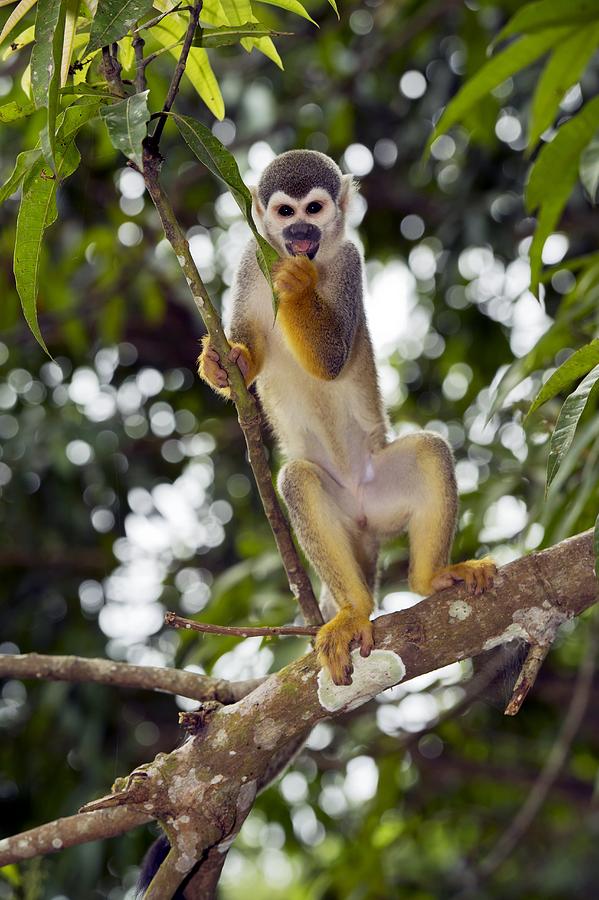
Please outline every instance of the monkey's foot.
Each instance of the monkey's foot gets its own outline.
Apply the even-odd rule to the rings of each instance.
[[[470,560],[448,566],[438,571],[431,580],[431,590],[434,592],[442,590],[451,586],[457,582],[464,582],[470,594],[481,594],[487,589],[492,587],[497,570],[495,563],[489,556],[478,560]]]
[[[198,361],[198,369],[200,376],[219,392],[226,393],[229,386],[228,375],[221,363],[220,355],[211,345],[209,337],[207,334],[203,341],[203,349]],[[243,344],[233,343],[228,355],[230,360],[237,363],[243,376],[247,383],[252,379],[253,364],[250,352]]]
[[[305,256],[296,256],[284,259],[274,268],[273,282],[275,290],[281,303],[290,302],[314,290],[317,283],[317,272],[313,263]]]
[[[351,645],[356,642],[360,649],[360,656],[368,657],[374,647],[373,628],[372,623],[365,614],[354,609],[346,607],[339,611],[333,619],[321,627],[316,635],[315,646],[320,664],[328,670],[334,683],[338,685],[350,685],[353,669],[350,654]]]

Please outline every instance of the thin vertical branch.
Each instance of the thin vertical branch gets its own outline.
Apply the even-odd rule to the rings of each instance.
[[[162,160],[153,139],[144,146],[143,176],[149,193],[159,214],[166,236],[174,250],[196,305],[210,336],[211,344],[218,353],[228,375],[232,399],[236,406],[240,425],[247,443],[249,461],[253,471],[266,515],[271,526],[292,592],[298,601],[307,624],[321,625],[323,620],[308,577],[300,559],[272,482],[272,478],[261,434],[261,415],[253,397],[247,390],[244,379],[236,363],[229,360],[230,346],[224,333],[219,316],[210,298],[191,254],[189,246],[169,200],[160,183],[159,176]]]
[[[153,148],[157,149],[168,115],[174,103],[185,68],[203,5],[203,0],[196,0],[191,9],[189,22],[180,56],[171,80],[163,107],[154,131],[149,140]]]

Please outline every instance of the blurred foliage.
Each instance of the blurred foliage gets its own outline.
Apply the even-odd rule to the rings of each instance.
[[[465,114],[459,126],[435,140],[426,165],[422,153],[447,101],[486,64],[487,48],[522,5],[514,0],[343,1],[338,22],[328,4],[315,0],[304,5],[317,24],[259,2],[250,11],[269,31],[294,33],[274,39],[284,70],[263,53],[228,46],[207,51],[227,116],[217,122],[188,83],[177,101],[176,111],[200,120],[234,153],[245,181],[252,183],[273,154],[297,146],[326,151],[361,180],[361,198],[353,211],[367,261],[372,329],[392,425],[397,431],[421,425],[445,433],[454,448],[462,502],[455,558],[491,551],[500,563],[592,526],[599,508],[597,391],[591,391],[569,450],[544,498],[549,443],[569,380],[524,422],[529,403],[556,369],[597,336],[599,273],[595,218],[581,187],[575,187],[559,227],[544,244],[544,306],[531,295],[528,253],[536,224],[522,201],[528,172],[526,121],[549,62],[544,57],[511,75]],[[195,639],[160,630],[164,608],[222,623],[285,623],[296,615],[246,464],[243,442],[230,408],[196,382],[194,368],[202,326],[140,180],[111,145],[104,123],[94,119],[78,133],[81,166],[56,194],[59,223],[45,232],[39,279],[39,323],[53,360],[44,355],[23,321],[11,271],[18,192],[0,208],[0,485],[2,626],[0,650],[106,656],[140,663],[188,665],[234,679],[275,670],[304,649],[296,640]],[[468,690],[467,663],[396,688],[336,723],[319,725],[291,771],[260,798],[227,861],[220,891],[223,898],[389,898],[429,899],[457,893],[464,864],[482,858],[512,819],[548,754],[567,704],[584,642],[585,619],[564,627],[523,710],[513,721],[478,700],[467,712],[419,734]],[[71,813],[125,772],[179,741],[173,698],[94,686],[5,682],[1,689],[0,797],[7,834]],[[597,778],[599,729],[596,692],[567,767],[525,841],[480,894],[495,898],[584,898],[596,895],[597,812],[590,804]],[[223,300],[248,231],[234,202],[192,154],[169,122],[163,140],[164,180],[212,297]],[[130,898],[137,865],[152,835],[142,828],[120,839],[81,847],[1,872],[0,898]],[[5,105],[25,105],[34,9],[29,10],[4,52],[0,89]],[[0,133],[0,178],[9,178],[18,152],[35,146],[49,114],[45,107],[4,124]],[[379,599],[386,611],[413,601],[405,589],[406,543],[397,540],[384,551]],[[596,55],[553,107],[558,131],[599,92]],[[151,109],[160,108],[172,69],[172,54],[161,52],[147,69]],[[98,82],[97,58],[73,77]],[[132,64],[131,47],[120,56],[126,71]],[[89,38],[74,39],[74,60]]]

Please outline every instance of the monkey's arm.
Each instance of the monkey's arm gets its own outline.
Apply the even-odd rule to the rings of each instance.
[[[362,297],[362,269],[360,256],[354,245],[347,241],[343,246],[338,258],[334,263],[335,296],[326,296],[317,290],[318,277],[315,265],[305,256],[292,257],[282,261],[277,268],[274,277],[275,289],[280,301],[278,319],[290,349],[301,364],[313,375],[324,380],[333,380],[339,375],[351,354],[358,325],[363,314]]]
[[[247,386],[251,385],[257,376],[263,364],[265,339],[258,326],[252,322],[247,311],[251,304],[251,293],[256,287],[256,274],[255,251],[252,247],[250,253],[246,250],[243,256],[233,286],[232,312],[230,325],[225,329],[231,348],[229,358],[238,364]],[[227,374],[221,363],[219,355],[211,345],[209,334],[202,339],[202,351],[198,359],[198,373],[219,395],[229,398],[230,392]]]

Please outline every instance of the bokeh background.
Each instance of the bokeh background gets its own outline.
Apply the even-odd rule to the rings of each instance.
[[[165,609],[219,623],[285,623],[297,616],[249,471],[234,413],[196,379],[195,363],[203,328],[139,175],[127,168],[99,122],[84,128],[78,143],[85,163],[59,191],[59,223],[47,233],[41,278],[40,323],[52,360],[34,342],[21,314],[11,265],[17,195],[0,208],[0,652],[70,653],[154,665],[175,665],[235,680],[275,671],[306,648],[300,641],[185,637],[161,628]],[[361,182],[351,219],[366,256],[368,314],[392,428],[398,433],[421,426],[443,433],[454,449],[462,504],[455,558],[491,552],[500,564],[591,526],[597,514],[598,419],[593,404],[582,424],[576,453],[544,498],[547,441],[559,406],[550,404],[524,431],[521,415],[541,376],[527,378],[509,407],[487,420],[494,388],[506,366],[529,351],[549,326],[576,276],[557,265],[564,258],[596,250],[596,217],[580,190],[544,250],[544,262],[556,266],[542,305],[529,293],[527,252],[535,222],[523,210],[525,120],[535,68],[509,80],[481,103],[466,125],[437,140],[427,165],[421,156],[433,123],[458,86],[483,63],[490,40],[518,2],[340,0],[341,22],[325,2],[305,2],[319,26],[261,4],[262,21],[294,34],[277,39],[284,71],[261,55],[232,48],[210,54],[226,103],[226,119],[217,123],[187,84],[176,102],[181,112],[197,116],[234,152],[246,182],[252,184],[276,153],[299,146],[327,152]],[[530,698],[514,721],[500,711],[513,674],[507,664],[491,693],[476,698],[466,711],[434,724],[470,690],[471,663],[458,664],[398,687],[335,723],[319,724],[289,772],[259,799],[227,861],[220,887],[222,899],[390,898],[414,900],[454,896],[466,861],[480,859],[514,818],[556,738],[584,645],[585,620],[564,626]],[[10,682],[0,688],[0,810],[6,834],[71,813],[133,767],[178,744],[177,710],[191,706],[180,698],[88,685]],[[599,708],[594,701],[548,802],[521,844],[480,894],[498,898],[596,897],[599,812],[593,801],[599,743]],[[224,303],[248,230],[230,196],[193,158],[172,127],[166,126],[163,177],[212,297]],[[0,875],[0,897],[132,900],[137,864],[154,835],[142,828],[112,842],[86,845]],[[384,612],[406,608],[418,600],[406,588],[407,542],[398,540],[383,551],[379,603]],[[9,176],[17,151],[34,143],[41,126],[37,116],[1,128],[0,175]],[[28,55],[5,51],[0,76],[2,102],[23,97],[20,80]],[[593,65],[561,104],[566,116],[599,88],[599,71]],[[149,69],[150,102],[160,105],[173,64],[163,55]],[[590,335],[574,332],[550,350],[555,364]]]

